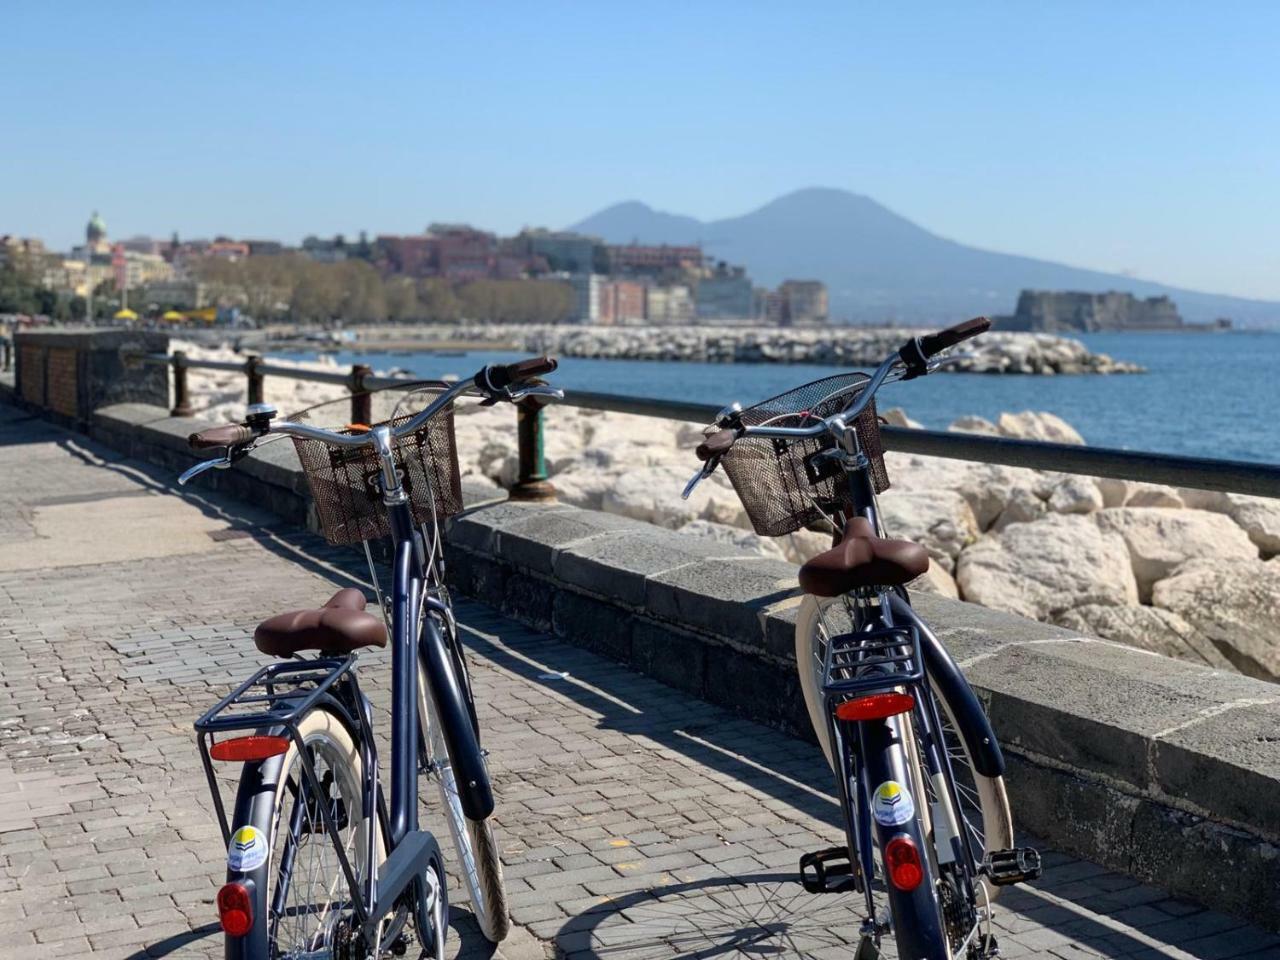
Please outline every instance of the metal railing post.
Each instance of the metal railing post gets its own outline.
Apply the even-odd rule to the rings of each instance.
[[[543,409],[547,401],[543,398],[529,397],[516,403],[517,413],[518,470],[516,481],[508,493],[511,500],[539,501],[554,500],[556,490],[547,477],[544,452]]]
[[[7,339],[0,339],[0,370],[7,372],[11,369],[12,363],[12,345],[11,341]]]
[[[260,369],[263,362],[262,357],[258,355],[250,355],[245,362],[245,370],[247,378],[247,405],[260,404],[264,402],[264,376]]]
[[[189,400],[188,377],[188,365],[187,356],[184,351],[173,351],[171,362],[173,374],[174,406],[170,412],[171,416],[182,417],[190,417],[194,413]]]
[[[365,364],[353,364],[349,381],[349,388],[351,392],[351,423],[372,426],[372,397],[365,385],[365,379],[373,374],[372,368]]]

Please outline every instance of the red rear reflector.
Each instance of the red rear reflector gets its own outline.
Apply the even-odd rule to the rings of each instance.
[[[913,891],[923,880],[923,870],[916,844],[906,835],[897,835],[889,841],[884,850],[884,862],[891,881],[896,888],[905,892]]]
[[[838,705],[835,712],[839,719],[847,721],[863,721],[881,719],[911,711],[915,704],[914,697],[910,693],[894,692],[885,692],[858,697],[844,702]]]
[[[225,933],[231,936],[242,936],[248,933],[253,925],[252,903],[249,890],[244,884],[233,882],[224,885],[217,894],[217,903],[221,926]]]
[[[249,735],[216,742],[210,747],[210,754],[213,759],[221,761],[246,761],[261,760],[287,752],[290,742],[287,738],[276,736]]]

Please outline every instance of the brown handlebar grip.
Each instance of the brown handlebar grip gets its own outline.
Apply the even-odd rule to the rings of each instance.
[[[544,356],[524,360],[506,366],[505,371],[509,382],[517,382],[550,373],[557,369],[558,363],[556,359]]]
[[[991,320],[985,316],[973,318],[936,333],[919,338],[921,350],[925,357],[931,357],[943,350],[989,330],[991,326]]]
[[[704,462],[714,457],[722,456],[731,448],[738,438],[737,433],[731,429],[722,429],[708,436],[695,450],[695,455]]]
[[[191,434],[188,439],[190,449],[200,450],[221,447],[229,447],[249,442],[255,438],[255,432],[250,428],[241,424],[229,424],[221,426],[214,427]]]

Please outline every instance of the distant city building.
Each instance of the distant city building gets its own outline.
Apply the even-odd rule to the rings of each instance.
[[[107,230],[106,223],[95,210],[86,226],[86,242],[85,247],[89,253],[104,255],[111,249],[107,239]]]
[[[170,280],[174,275],[174,267],[158,253],[141,253],[127,249],[122,242],[113,248],[112,264],[114,281],[117,289],[135,289],[152,283]]]
[[[128,252],[144,254],[160,254],[165,244],[151,237],[139,235],[116,242],[113,246],[119,247]]]
[[[646,318],[646,289],[644,285],[634,280],[616,279],[600,283],[598,291],[598,306],[596,322],[603,324],[633,324],[643,322]]]
[[[208,245],[203,255],[231,261],[239,260],[250,256],[250,247],[248,243],[233,241],[223,238],[219,238]]]
[[[671,285],[669,286],[650,286],[646,292],[646,321],[658,325],[686,325],[694,322],[696,315],[695,301],[691,288],[687,285]]]
[[[285,245],[277,241],[259,240],[247,240],[243,242],[248,248],[250,256],[265,256],[280,255],[286,251]]]
[[[494,234],[478,230],[466,225],[431,224],[427,233],[435,242],[436,273],[440,276],[456,282],[489,278],[495,273],[497,254],[497,242]]]
[[[331,263],[345,261],[348,255],[347,246],[339,236],[330,240],[322,239],[313,235],[305,237],[301,246],[302,253],[311,260],[323,263]]]
[[[145,286],[141,294],[140,302],[153,303],[163,308],[192,309],[203,309],[209,302],[208,290],[205,284],[191,279],[171,279],[166,281],[153,282]]]
[[[602,286],[607,282],[605,277],[596,274],[582,273],[578,274],[560,273],[551,275],[550,279],[556,279],[569,284],[573,291],[574,299],[573,309],[570,318],[571,322],[586,324],[599,322]]]
[[[525,230],[503,244],[513,255],[529,258],[541,258],[552,273],[589,274],[601,271],[608,264],[604,257],[604,246],[598,238],[571,232],[556,232],[544,230]]]
[[[700,246],[642,245],[611,245],[606,248],[609,268],[612,274],[625,274],[659,276],[666,274],[691,273],[700,270],[703,264],[703,254]]]
[[[781,315],[777,322],[781,325],[801,325],[827,322],[829,313],[827,286],[821,282],[813,280],[787,280],[778,289],[778,295],[781,301]]]
[[[49,255],[42,240],[35,238],[19,237],[15,235],[1,235],[0,240],[0,264],[23,260],[38,261]]]
[[[1053,292],[1025,290],[1019,296],[1015,316],[997,318],[1001,330],[1055,332],[1086,332],[1116,330],[1164,330],[1181,328],[1184,323],[1174,303],[1168,297],[1162,296],[1139,300],[1129,293],[1109,292],[1100,294],[1079,292]]]
[[[696,301],[696,315],[699,320],[747,320],[753,316],[753,289],[750,279],[742,267],[730,266],[721,261],[710,274],[697,282],[695,295]]]
[[[437,245],[435,239],[426,235],[397,236],[381,235],[375,239],[375,262],[388,274],[402,275],[414,278],[424,278],[436,275],[436,257]]]

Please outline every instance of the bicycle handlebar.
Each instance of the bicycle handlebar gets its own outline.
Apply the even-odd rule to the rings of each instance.
[[[188,446],[194,450],[201,450],[219,447],[229,447],[251,442],[257,435],[254,430],[244,424],[225,424],[191,434],[188,438]]]
[[[989,330],[992,322],[984,315],[963,322],[935,333],[919,338],[921,351],[926,358],[931,358],[941,351]]]
[[[428,407],[408,421],[391,431],[394,438],[400,438],[415,432],[456,398],[474,387],[491,401],[511,396],[505,391],[508,385],[524,382],[555,370],[558,365],[556,359],[543,356],[505,365],[491,365],[477,372],[473,378],[461,380],[441,393]],[[189,435],[188,443],[192,450],[204,450],[217,447],[235,448],[247,445],[268,433],[289,435],[323,442],[335,446],[351,448],[373,443],[372,431],[358,434],[341,433],[301,423],[286,421],[275,425],[264,420],[258,427],[247,424],[225,424]]]
[[[839,413],[818,421],[809,427],[738,426],[720,430],[706,437],[695,451],[695,455],[711,468],[704,467],[703,476],[713,471],[718,458],[727,453],[737,439],[748,436],[782,439],[799,439],[816,437],[835,428],[843,429],[848,422],[857,418],[868,406],[891,372],[897,367],[905,370],[902,379],[909,379],[929,373],[929,359],[944,350],[990,329],[991,321],[986,317],[977,317],[929,335],[911,339],[898,351],[884,360],[852,403]]]
[[[552,372],[557,369],[558,363],[554,358],[544,357],[531,358],[506,365],[490,365],[478,372],[473,379],[477,388],[486,393],[490,393],[504,389],[511,384],[541,376]]]

